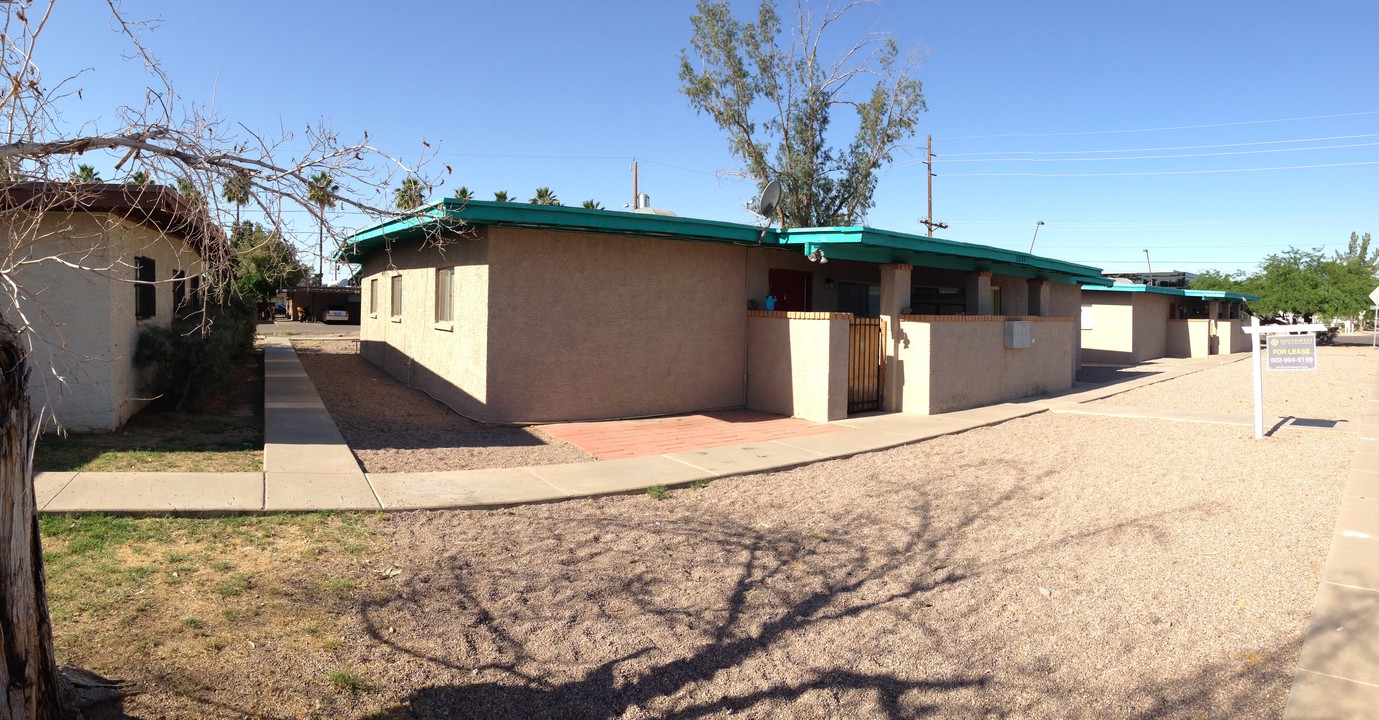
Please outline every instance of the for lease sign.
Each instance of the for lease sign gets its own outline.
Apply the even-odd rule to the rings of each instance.
[[[1269,335],[1267,341],[1267,365],[1269,370],[1316,370],[1316,351],[1315,336],[1311,333],[1297,335]]]

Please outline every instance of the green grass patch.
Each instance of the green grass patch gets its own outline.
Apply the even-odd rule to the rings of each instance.
[[[670,496],[670,491],[665,485],[657,485],[649,487],[646,491],[648,496],[656,500],[667,500]]]
[[[333,685],[339,688],[348,690],[352,692],[366,691],[373,688],[357,673],[348,669],[342,669],[337,671],[330,673],[329,678]]]

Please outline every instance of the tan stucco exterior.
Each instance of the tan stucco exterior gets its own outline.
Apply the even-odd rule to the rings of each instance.
[[[1079,287],[984,273],[836,260],[812,264],[797,250],[662,238],[489,226],[422,248],[418,242],[368,254],[363,260],[361,350],[369,360],[469,417],[493,423],[547,422],[649,416],[742,406],[822,421],[845,418],[848,406],[849,314],[838,311],[840,283],[868,286],[893,339],[882,351],[890,357],[880,406],[912,412],[941,412],[1068,388],[1077,365]],[[1000,288],[1002,310],[1028,311],[1033,296],[1042,313],[1063,318],[1037,317],[1036,347],[1016,351],[1003,349],[1004,325],[988,316],[978,329],[924,321],[897,323],[914,287],[967,288],[975,276],[989,307],[992,287]],[[773,268],[808,273],[812,311],[769,313],[763,310]],[[454,267],[454,320],[435,322],[436,268]],[[390,290],[394,278],[401,278],[403,313],[392,316]],[[923,402],[901,394],[922,367]],[[923,333],[924,354],[904,330],[910,326]]]
[[[1250,350],[1248,336],[1241,329],[1239,302],[1213,301],[1150,293],[1089,290],[1083,293],[1083,319],[1081,333],[1084,363],[1134,364],[1162,357],[1192,358],[1221,353],[1231,354]],[[1186,319],[1176,319],[1179,314],[1189,315]]]
[[[190,295],[191,278],[202,274],[201,256],[183,240],[107,214],[48,212],[36,230],[27,217],[10,217],[3,227],[9,251],[39,261],[19,267],[13,277],[22,288],[18,307],[4,307],[5,318],[13,324],[29,324],[32,344],[30,392],[36,406],[46,407],[44,426],[50,429],[56,424],[74,431],[114,431],[151,400],[148,385],[150,371],[134,364],[140,330],[151,326],[168,327],[173,319],[173,272],[181,270],[187,278],[186,291]],[[156,275],[156,315],[138,320],[135,315],[134,257],[152,258]]]
[[[849,326],[852,316],[841,313],[793,313],[760,311],[750,313],[748,320],[748,407],[767,412],[794,416],[821,422],[843,419],[847,417]]]
[[[937,414],[1008,401],[1027,396],[1068,390],[1073,383],[1076,327],[1074,317],[935,316],[904,316],[900,326],[909,343],[901,346],[898,354],[903,382],[901,410],[908,413]],[[1006,324],[1010,321],[1030,321],[1031,345],[1025,348],[1005,348]]]

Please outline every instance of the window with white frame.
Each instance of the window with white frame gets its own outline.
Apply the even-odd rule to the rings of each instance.
[[[454,267],[436,269],[435,300],[435,322],[440,323],[453,321],[453,289]]]
[[[390,280],[391,298],[391,317],[395,319],[400,319],[402,315],[402,275],[393,275]]]

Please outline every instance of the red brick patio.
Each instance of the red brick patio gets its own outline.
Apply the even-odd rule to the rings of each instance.
[[[749,410],[730,410],[679,416],[616,421],[567,423],[544,425],[540,428],[554,437],[570,443],[603,460],[630,458],[761,442],[841,431],[841,427]]]

